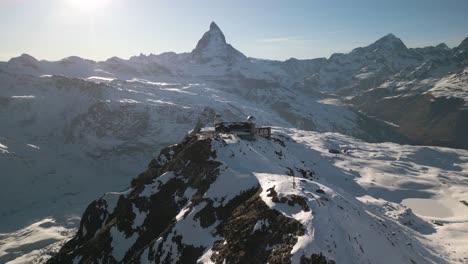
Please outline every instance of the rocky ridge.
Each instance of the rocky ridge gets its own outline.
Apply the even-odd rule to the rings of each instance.
[[[384,263],[407,262],[423,263],[429,261],[443,263],[447,260],[433,253],[433,245],[413,237],[435,232],[435,228],[400,205],[388,201],[384,207],[368,204],[355,198],[356,190],[352,183],[346,183],[342,173],[313,162],[323,155],[282,133],[275,132],[271,139],[259,139],[255,141],[244,141],[231,134],[222,134],[209,138],[196,136],[187,138],[180,144],[164,148],[158,157],[150,162],[148,169],[133,180],[129,190],[119,193],[108,193],[88,206],[82,218],[78,232],[48,263],[93,263],[97,262],[116,263],[338,263],[373,263],[377,261]]]

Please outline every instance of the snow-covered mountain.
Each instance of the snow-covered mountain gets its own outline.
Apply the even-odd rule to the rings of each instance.
[[[197,63],[202,64],[206,63],[217,64],[221,66],[227,65],[244,64],[249,62],[246,56],[234,48],[229,44],[227,44],[224,34],[216,24],[213,21],[210,25],[210,30],[206,32],[197,44],[195,49],[191,53],[191,59]]]
[[[433,47],[409,49],[397,38],[393,34],[389,34],[369,46],[355,49],[348,54],[334,54],[323,65],[320,70],[314,73],[305,80],[305,89],[311,89],[321,91],[325,93],[337,93],[347,98],[348,105],[354,109],[397,125],[397,131],[408,138],[413,144],[421,144],[447,146],[468,149],[468,142],[466,136],[468,129],[467,123],[468,117],[467,103],[468,91],[467,47],[468,37],[457,47],[450,49],[443,43]]]
[[[468,130],[466,100],[468,40],[464,40],[458,47],[451,49],[443,44],[433,47],[409,49],[397,38],[391,34],[366,47],[358,48],[347,54],[335,54],[328,59],[274,61],[248,58],[229,44],[218,26],[213,22],[191,53],[176,54],[172,52],[135,56],[127,60],[115,57],[99,62],[73,56],[57,61],[44,61],[25,54],[0,64],[0,165],[2,173],[0,184],[9,187],[0,193],[0,263],[12,260],[30,252],[19,260],[42,254],[45,246],[58,247],[53,243],[64,240],[73,232],[74,224],[88,203],[107,190],[123,190],[129,182],[161,148],[180,141],[199,120],[209,126],[217,112],[226,120],[242,120],[249,115],[254,115],[261,124],[325,132],[336,132],[371,142],[394,142],[438,145],[468,148],[466,136]]]
[[[85,211],[78,232],[48,263],[301,263],[467,263],[468,241],[466,235],[457,236],[457,232],[467,232],[468,207],[458,200],[466,199],[468,163],[468,151],[438,148],[402,146],[395,144],[370,144],[337,134],[322,134],[291,129],[279,129],[268,139],[259,138],[255,141],[244,141],[231,134],[220,134],[213,137],[200,136],[188,137],[182,143],[165,148],[157,158],[151,161],[146,171],[132,180],[131,188],[123,192],[111,192],[92,202]],[[341,154],[329,154],[329,148],[341,150]],[[419,216],[402,204],[409,204]]]
[[[387,35],[369,46],[355,49],[347,54],[334,54],[328,59],[273,61],[248,58],[229,44],[220,28],[213,22],[191,53],[178,54],[169,52],[158,55],[139,55],[126,60],[115,57],[102,62],[96,62],[75,57],[69,57],[57,62],[39,61],[28,55],[23,55],[0,65],[0,72],[11,73],[15,75],[30,74],[35,76],[56,75],[93,80],[142,80],[152,82],[183,83],[202,83],[214,88],[238,94],[251,100],[267,101],[269,107],[279,111],[286,120],[295,125],[307,123],[299,128],[321,130],[320,126],[325,126],[327,131],[336,131],[369,140],[395,140],[395,136],[384,138],[380,136],[381,131],[360,131],[369,120],[382,120],[396,125],[391,129],[387,126],[383,130],[399,133],[398,142],[403,142],[404,137],[408,143],[448,146],[468,149],[468,141],[464,136],[468,131],[464,121],[467,116],[466,105],[467,91],[466,87],[468,51],[466,38],[458,47],[451,49],[442,43],[434,47],[416,48],[407,48],[401,40],[392,34]],[[309,104],[315,105],[319,97],[337,99],[334,104],[343,111],[361,124],[358,129],[352,129],[330,119],[310,122],[322,115],[322,111],[303,112],[310,108]],[[285,97],[306,98],[307,106],[295,101],[289,102]],[[320,103],[316,106],[331,108],[330,104]]]

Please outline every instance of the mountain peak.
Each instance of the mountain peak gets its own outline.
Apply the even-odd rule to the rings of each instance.
[[[396,37],[393,33],[390,33],[381,38],[382,39],[395,39],[399,40],[400,39]]]
[[[205,32],[201,39],[199,40],[195,49],[195,50],[199,50],[207,48],[210,45],[218,45],[216,46],[223,45],[227,45],[224,34],[215,22],[211,22],[209,31]]]
[[[437,45],[436,48],[442,49],[445,50],[449,50],[450,49],[445,43],[441,43]]]
[[[354,49],[352,52],[356,52],[361,53],[361,52],[368,53],[366,52],[374,53],[385,54],[389,55],[395,53],[393,52],[407,51],[408,49],[404,43],[397,37],[394,34],[390,33],[382,37],[373,43],[367,46]],[[340,54],[336,54],[338,55],[333,55],[329,58],[335,57]]]
[[[213,21],[212,21],[210,25],[210,30],[217,30],[221,31],[217,24]]]
[[[458,48],[463,49],[468,49],[468,37],[466,38],[459,44]]]
[[[379,39],[368,47],[370,48],[374,51],[392,51],[403,50],[407,50],[407,48],[405,44],[397,37],[394,34],[390,33]]]
[[[31,68],[38,69],[38,60],[32,56],[27,54],[21,54],[20,56],[11,58],[8,62],[10,64],[16,65],[18,66]]]
[[[28,54],[22,53],[24,54],[22,54],[18,57],[11,58],[10,61],[26,61],[37,62],[37,59],[32,56]]]
[[[392,46],[399,47],[403,47],[403,45],[406,49],[406,47],[400,38],[399,38],[394,35],[395,34],[389,33],[375,42],[375,43],[391,45]]]
[[[214,58],[218,58],[229,63],[232,63],[239,58],[246,59],[246,57],[227,43],[224,34],[215,22],[211,22],[210,28],[202,37],[198,42],[195,49],[191,52],[193,60],[200,63],[204,63],[213,60]]]

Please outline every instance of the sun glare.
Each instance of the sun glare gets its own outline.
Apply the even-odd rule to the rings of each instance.
[[[75,8],[85,12],[92,12],[96,10],[101,9],[105,7],[109,4],[110,0],[69,0],[72,6]]]

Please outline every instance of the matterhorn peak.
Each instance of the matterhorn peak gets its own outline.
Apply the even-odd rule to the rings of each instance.
[[[200,50],[208,48],[210,46],[222,46],[227,45],[224,34],[215,22],[211,22],[209,31],[205,32],[203,36],[198,42],[196,47],[194,51],[196,50]]]
[[[235,61],[241,59],[248,60],[244,55],[235,49],[227,43],[224,34],[215,22],[211,22],[209,31],[205,32],[201,39],[198,42],[195,49],[192,52],[192,59],[199,63],[205,63],[211,61],[215,58],[218,58],[222,60],[231,64]]]
[[[216,30],[221,31],[217,24],[216,24],[213,20],[210,25],[210,31],[214,31]]]

